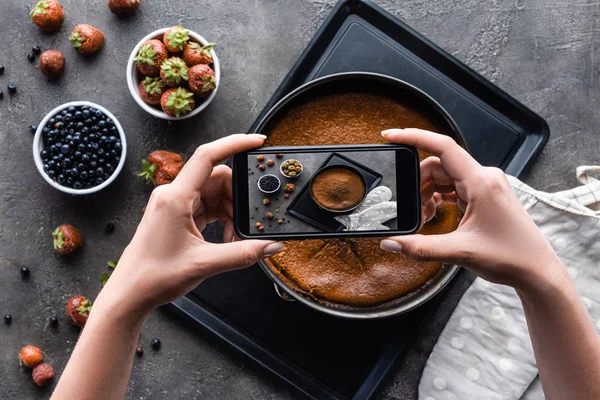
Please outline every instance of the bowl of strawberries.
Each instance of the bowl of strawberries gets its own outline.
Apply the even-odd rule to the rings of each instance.
[[[189,118],[198,114],[207,107],[216,95],[220,79],[220,71],[218,59],[214,49],[215,44],[209,42],[198,34],[185,28],[181,24],[173,27],[156,30],[142,39],[135,47],[130,56],[127,67],[127,83],[134,100],[146,111],[156,117],[168,120],[173,120]]]

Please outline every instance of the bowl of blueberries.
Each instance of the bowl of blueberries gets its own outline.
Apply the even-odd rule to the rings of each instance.
[[[123,168],[126,157],[126,139],[123,129],[113,114],[101,106],[87,101],[77,101],[63,104],[47,114],[38,126],[33,141],[33,154],[36,167],[46,182],[60,191],[75,195],[85,195],[98,192],[112,183]]]

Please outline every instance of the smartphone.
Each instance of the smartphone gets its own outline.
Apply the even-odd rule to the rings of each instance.
[[[382,144],[375,145],[308,146],[294,147],[265,147],[235,155],[233,162],[233,190],[234,228],[239,237],[247,239],[273,239],[278,240],[370,236],[385,236],[411,234],[419,229],[421,222],[419,154],[413,146]]]

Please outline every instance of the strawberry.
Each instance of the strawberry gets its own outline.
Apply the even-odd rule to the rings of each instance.
[[[32,377],[35,383],[39,386],[44,386],[50,381],[54,378],[54,371],[51,365],[47,363],[43,363],[38,365],[33,369],[32,373]]]
[[[166,83],[168,86],[175,87],[179,86],[188,80],[188,68],[185,63],[181,58],[175,57],[171,57],[166,60],[161,64],[160,71],[160,76],[164,83]]]
[[[140,82],[139,89],[140,97],[147,103],[152,105],[156,105],[160,104],[162,94],[164,93],[166,86],[159,77],[146,77],[144,81]]]
[[[33,368],[43,362],[43,357],[42,350],[35,346],[31,345],[27,345],[23,347],[19,353],[20,365],[30,368]]]
[[[295,184],[288,183],[284,185],[283,188],[284,191],[290,193],[294,191],[295,189]]]
[[[186,89],[180,87],[176,89],[175,88],[167,90],[161,97],[161,106],[164,112],[169,116],[178,118],[191,112],[195,106],[194,94]]]
[[[79,249],[83,244],[83,237],[79,231],[74,227],[67,224],[63,224],[56,228],[52,233],[54,241],[53,242],[54,250],[63,255],[69,255]]]
[[[78,326],[84,326],[86,323],[90,312],[92,308],[92,302],[85,297],[80,295],[77,295],[70,298],[67,304],[66,309],[66,313],[72,324]]]
[[[140,0],[108,0],[108,6],[111,12],[115,14],[124,16],[133,15],[136,11],[140,4]]]
[[[65,65],[65,59],[63,55],[60,51],[56,50],[47,50],[42,53],[39,58],[39,70],[49,79],[54,79],[59,78],[63,74]]]
[[[56,0],[40,0],[37,4],[31,11],[30,14],[32,21],[41,29],[46,32],[52,32],[58,29],[64,23],[64,14],[61,4]]]
[[[144,178],[146,183],[151,183],[155,186],[171,183],[177,176],[183,167],[183,159],[180,154],[163,150],[156,150],[149,155],[148,159],[142,161],[142,169],[137,175]]]
[[[182,24],[178,24],[180,25],[174,26],[164,33],[163,37],[163,41],[168,51],[172,53],[179,53],[183,51],[185,46],[189,40],[189,31],[183,28]]]
[[[216,43],[210,43],[204,46],[196,42],[190,42],[185,46],[183,54],[183,58],[186,63],[189,67],[199,64],[213,64],[213,59],[211,53],[211,49],[215,47]]]
[[[87,24],[80,24],[75,27],[70,36],[69,39],[74,48],[82,55],[90,55],[98,51],[103,46],[104,40],[104,34],[99,30]]]
[[[158,76],[160,72],[160,67],[168,56],[167,50],[164,44],[159,40],[152,39],[145,42],[139,50],[137,55],[134,59],[139,72],[147,76]]]
[[[199,64],[190,68],[188,72],[189,81],[188,81],[190,90],[199,97],[204,98],[209,97],[216,87],[216,83],[214,71],[207,64]]]

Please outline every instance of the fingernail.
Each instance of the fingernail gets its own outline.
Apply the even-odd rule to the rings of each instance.
[[[390,252],[397,253],[401,253],[402,251],[402,245],[399,243],[393,240],[392,240],[385,239],[380,242],[380,248],[384,250]]]
[[[393,129],[388,129],[381,132],[382,136],[384,136],[384,137],[389,134],[396,133],[400,133],[404,130],[396,128],[395,128]]]
[[[281,242],[276,242],[268,245],[264,248],[263,253],[264,257],[269,257],[282,251],[285,245]]]
[[[254,133],[250,134],[257,137],[259,137],[264,140],[265,138],[266,140],[267,136],[262,134]]]

